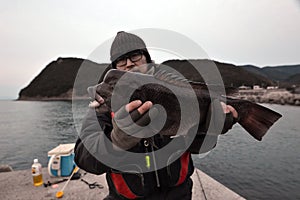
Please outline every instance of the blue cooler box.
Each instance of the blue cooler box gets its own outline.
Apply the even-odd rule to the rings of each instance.
[[[70,176],[75,166],[74,159],[74,151],[75,143],[70,143],[72,144],[61,144],[50,151],[48,153],[48,172],[50,176],[60,177],[61,176]]]

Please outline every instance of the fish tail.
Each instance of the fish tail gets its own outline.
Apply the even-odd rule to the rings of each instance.
[[[260,141],[262,140],[262,138],[273,124],[280,118],[282,117],[282,115],[270,109],[260,105],[253,103],[247,102],[251,104],[244,106],[247,106],[247,113],[243,116],[240,117],[239,121],[238,121],[241,126],[247,131],[256,139]]]

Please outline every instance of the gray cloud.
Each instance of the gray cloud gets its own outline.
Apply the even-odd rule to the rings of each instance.
[[[128,2],[120,1],[103,2],[95,1],[29,1],[16,1],[5,1],[1,2],[0,15],[1,19],[0,24],[0,44],[1,74],[0,85],[7,85],[6,77],[15,74],[15,82],[9,84],[15,88],[23,87],[44,68],[46,64],[59,56],[85,57],[104,41],[113,36],[120,30],[128,31],[141,28],[149,28],[153,27],[172,30],[180,33],[190,38],[196,42],[206,51],[210,58],[236,64],[254,64],[259,66],[289,64],[300,63],[300,58],[298,54],[300,43],[300,0],[275,1],[271,0],[251,1],[237,1],[229,0],[225,1],[213,0],[198,1],[192,0],[187,3],[182,1],[172,1],[172,3],[156,0],[150,2],[145,5],[136,0]],[[0,98],[6,95],[6,91],[0,90]],[[19,91],[15,90],[12,98],[16,98]],[[103,62],[109,61],[107,57]]]

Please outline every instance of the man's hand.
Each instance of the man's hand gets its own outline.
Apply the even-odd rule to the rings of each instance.
[[[236,110],[231,106],[230,105],[226,105],[224,102],[220,102],[223,109],[223,111],[225,114],[230,113],[232,113],[233,117],[237,119],[238,118],[238,114]]]
[[[148,101],[142,104],[143,103],[139,100],[135,100],[137,101],[133,101],[129,103],[125,106],[125,110],[130,113],[131,112],[136,109],[137,109],[137,112],[141,115],[142,115],[149,110],[152,106],[153,105],[151,101]]]
[[[217,98],[216,100],[212,101],[209,107],[206,118],[205,124],[200,128],[200,132],[208,133],[206,132],[209,131],[211,132],[207,134],[215,135],[216,134],[224,134],[230,130],[234,124],[238,121],[238,114],[236,110],[231,106],[219,101]]]
[[[134,135],[142,132],[144,127],[148,125],[151,121],[150,114],[153,119],[158,113],[158,109],[154,108],[150,110],[153,104],[149,101],[143,103],[139,100],[135,100],[137,101],[133,101],[122,107],[114,114],[114,118],[112,119],[113,129],[111,135],[112,142],[121,149],[126,150],[131,148],[135,146],[141,139],[141,137],[134,137]],[[146,130],[144,134],[149,134]]]
[[[223,102],[220,102],[223,109],[223,112],[226,114],[223,128],[221,134],[224,134],[229,131],[236,122],[237,122],[238,118],[238,113],[231,105],[227,105]]]
[[[88,87],[87,90],[90,97],[94,99],[94,101],[92,101],[89,105],[89,107],[93,108],[97,108],[98,107],[102,104],[104,103],[104,99],[101,96],[97,90],[97,89],[100,85],[101,84],[96,84],[98,85]]]

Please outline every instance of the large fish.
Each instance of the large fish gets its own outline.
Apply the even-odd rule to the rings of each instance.
[[[127,72],[113,69],[108,71],[103,80],[97,87],[97,91],[106,102],[99,107],[100,112],[115,111],[125,104],[132,100],[139,99],[144,102],[151,101],[155,104],[159,104],[165,109],[167,117],[162,132],[166,135],[171,135],[180,128],[179,126],[180,122],[185,121],[182,129],[187,129],[205,122],[207,111],[212,100],[216,98],[235,108],[238,113],[238,123],[257,140],[261,140],[268,130],[282,115],[270,109],[252,102],[244,100],[232,98],[221,94],[218,90],[218,86],[212,86],[199,82],[193,82],[176,75],[163,71],[159,71],[152,75],[133,72]],[[200,116],[194,115],[194,110],[193,105],[195,98],[190,94],[195,94],[198,108],[200,112]],[[117,99],[114,104],[115,107],[112,110],[112,99]],[[187,107],[183,114],[182,105]],[[180,104],[181,99],[186,105]],[[183,121],[182,114],[186,116]],[[195,122],[195,117],[199,118]],[[130,97],[128,100],[128,94]]]

